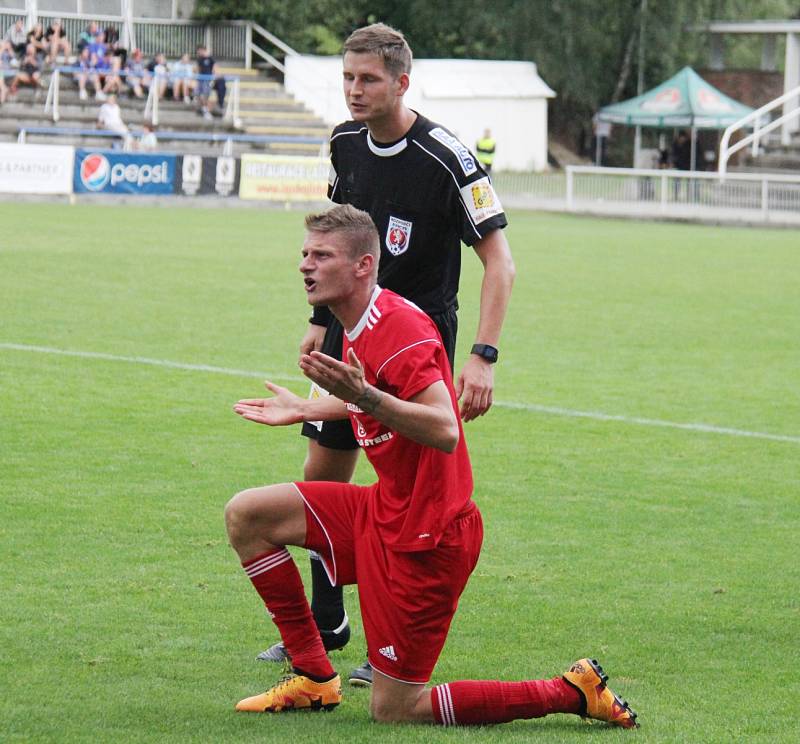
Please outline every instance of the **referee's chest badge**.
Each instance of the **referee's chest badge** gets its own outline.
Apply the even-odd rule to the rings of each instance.
[[[408,249],[412,228],[412,222],[400,219],[394,216],[390,216],[385,239],[385,243],[386,247],[392,255],[397,256],[403,253]]]

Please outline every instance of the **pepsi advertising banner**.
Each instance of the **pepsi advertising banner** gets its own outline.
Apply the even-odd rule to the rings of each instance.
[[[75,193],[154,194],[158,195],[173,194],[177,159],[174,155],[156,154],[140,154],[103,150],[76,149],[73,184]]]

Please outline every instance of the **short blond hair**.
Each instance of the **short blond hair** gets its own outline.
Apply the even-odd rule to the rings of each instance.
[[[323,212],[307,215],[305,219],[305,227],[310,232],[325,234],[343,234],[346,240],[352,258],[356,258],[367,253],[372,255],[378,261],[380,257],[380,240],[378,232],[372,219],[369,214],[350,205],[346,204],[336,206]]]
[[[410,73],[413,59],[412,51],[401,32],[383,23],[377,23],[357,29],[344,41],[343,53],[351,52],[356,53],[370,53],[375,54],[381,58],[387,71],[396,79],[403,73]]]

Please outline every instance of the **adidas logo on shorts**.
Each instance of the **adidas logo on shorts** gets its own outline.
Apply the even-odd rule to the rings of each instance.
[[[397,661],[397,657],[393,646],[391,645],[379,649],[379,653],[388,659],[392,661]]]

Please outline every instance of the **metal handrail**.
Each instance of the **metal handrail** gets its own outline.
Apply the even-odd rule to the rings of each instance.
[[[742,118],[725,129],[720,144],[718,172],[721,177],[726,174],[728,160],[733,154],[752,144],[756,151],[761,137],[789,120],[800,116],[800,107],[793,109],[761,128],[761,121],[766,114],[787,101],[800,95],[800,86],[798,86]],[[733,145],[729,145],[730,139],[734,132],[744,127],[751,122],[755,122],[752,133]],[[785,128],[782,134],[782,144],[788,144],[788,133]]]
[[[253,32],[257,33],[283,52],[288,56],[297,56],[298,52],[283,42],[278,38],[258,24],[251,21],[248,25],[248,30],[246,42],[245,67],[250,70],[252,63],[252,54],[254,53],[260,57],[283,74],[285,74],[285,66],[274,56],[253,42]]]

